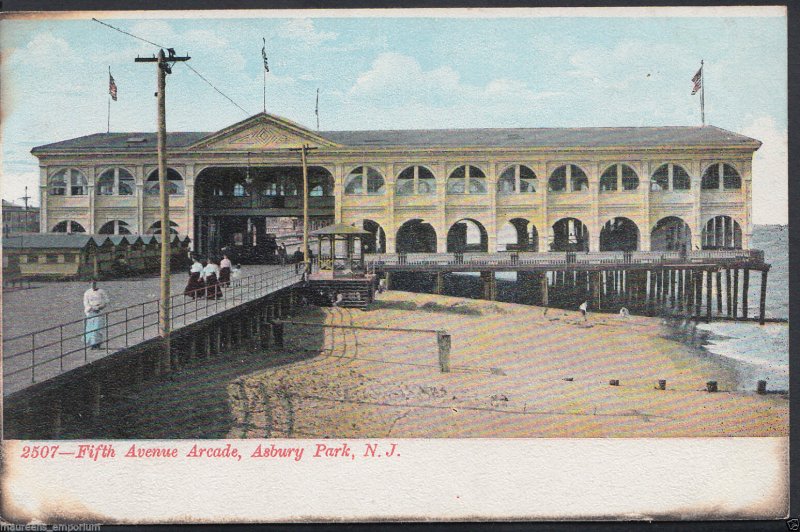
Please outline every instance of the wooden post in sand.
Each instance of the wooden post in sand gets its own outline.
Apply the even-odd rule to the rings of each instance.
[[[547,271],[542,273],[541,280],[541,296],[542,300],[541,302],[542,306],[547,307],[549,304],[549,299],[548,288],[549,290],[548,282],[548,278]]]
[[[440,295],[442,294],[443,290],[443,273],[438,271],[435,275],[435,294]]]
[[[722,273],[719,269],[716,273],[716,291],[717,309],[717,313],[721,315],[723,311],[722,292]]]
[[[760,325],[764,325],[765,321],[765,313],[766,295],[767,287],[768,269],[763,269],[761,276],[761,291],[760,296],[759,317],[759,321]]]
[[[437,334],[438,352],[440,371],[444,373],[450,372],[450,361],[451,339],[450,335],[443,331],[439,331]]]

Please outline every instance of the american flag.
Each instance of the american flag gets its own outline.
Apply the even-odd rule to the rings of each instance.
[[[115,81],[109,70],[109,88],[108,90],[111,97],[114,101],[117,101],[117,87]]]
[[[265,71],[269,73],[269,70],[267,56],[265,46],[266,48],[265,38],[263,38],[262,55],[264,66]]]
[[[702,87],[702,66],[693,77],[692,80],[693,84],[693,88],[691,94],[691,95],[695,95]]]

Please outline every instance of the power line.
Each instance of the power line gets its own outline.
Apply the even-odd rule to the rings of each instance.
[[[234,105],[244,112],[248,117],[251,114],[234,101],[215,86],[188,63],[182,63],[192,71],[199,77],[213,88],[217,92],[224,97]]]
[[[184,63],[187,67],[217,92],[242,111],[248,116],[251,114],[219,89],[212,83],[188,63]],[[102,25],[141,41],[162,49],[170,49],[169,48],[133,34],[92,17],[92,20]]]

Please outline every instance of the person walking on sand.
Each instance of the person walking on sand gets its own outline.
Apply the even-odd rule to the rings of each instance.
[[[223,254],[223,258],[220,262],[219,267],[219,285],[222,287],[226,287],[230,286],[232,264],[227,254]]]
[[[205,286],[202,278],[203,266],[197,258],[193,256],[193,262],[190,268],[188,281],[184,291],[184,295],[193,299],[201,295],[201,292]]]
[[[584,301],[579,307],[579,309],[581,313],[584,318],[584,322],[588,320],[587,313],[588,305],[588,301]]]
[[[92,349],[100,349],[105,339],[105,330],[107,323],[107,316],[101,313],[109,305],[110,300],[105,290],[97,287],[97,280],[93,279],[90,287],[84,294],[83,300],[85,316],[85,344]]]
[[[206,288],[206,299],[220,299],[222,296],[222,291],[219,285],[218,278],[219,267],[215,264],[213,260],[209,259],[207,264],[203,270],[203,277]]]

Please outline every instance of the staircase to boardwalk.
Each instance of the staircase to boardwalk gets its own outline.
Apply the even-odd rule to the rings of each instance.
[[[337,295],[341,295],[342,299],[337,306],[348,308],[366,308],[369,303],[373,301],[377,281],[373,275],[362,279],[336,279],[310,280],[306,292],[306,296],[311,303],[322,306],[332,306],[337,299]]]

